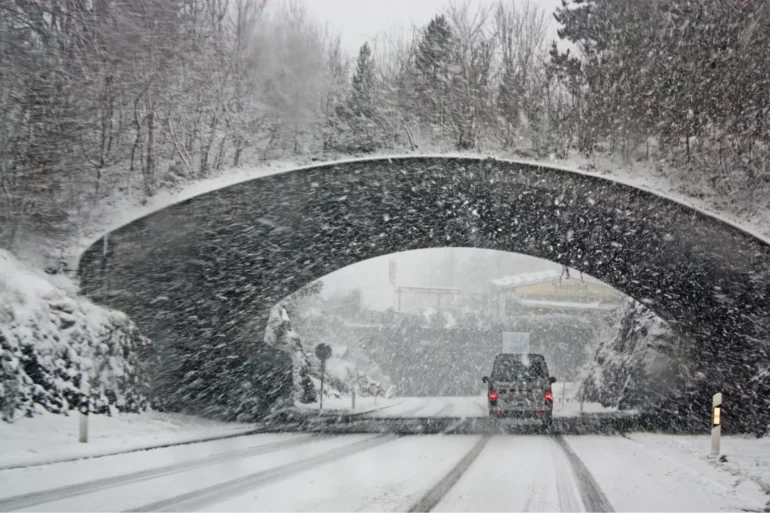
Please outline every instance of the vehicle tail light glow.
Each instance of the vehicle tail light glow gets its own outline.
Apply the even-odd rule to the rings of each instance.
[[[493,390],[490,390],[488,394],[489,400],[490,400],[494,401],[498,399],[498,396],[497,391]]]
[[[545,391],[544,399],[547,401],[552,401],[553,399],[552,393],[550,389],[549,389]]]

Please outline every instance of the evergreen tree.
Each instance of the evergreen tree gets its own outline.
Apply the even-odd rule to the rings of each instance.
[[[448,110],[447,101],[450,85],[453,37],[451,28],[445,16],[441,15],[432,19],[424,30],[422,38],[418,45],[414,59],[414,69],[415,79],[414,90],[417,113],[423,122],[442,126],[448,119]]]
[[[300,384],[302,390],[302,394],[300,400],[301,403],[305,404],[314,403],[317,399],[317,393],[314,385],[309,377],[307,369],[303,368],[300,372],[301,379]]]
[[[373,98],[374,82],[374,65],[372,57],[372,53],[368,43],[364,43],[360,49],[357,61],[355,74],[352,79],[352,90],[348,105],[349,114],[355,117],[360,117],[369,119],[373,119],[375,115],[375,110]]]
[[[350,95],[338,114],[342,124],[340,128],[341,133],[339,138],[341,149],[345,151],[353,151],[372,152],[384,145],[384,133],[379,121],[375,99],[376,92],[374,63],[371,50],[368,43],[364,43],[360,49],[356,65],[356,69],[352,79]]]

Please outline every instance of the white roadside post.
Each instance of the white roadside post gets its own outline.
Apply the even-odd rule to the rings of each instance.
[[[85,375],[81,379],[81,403],[79,407],[79,443],[88,443],[88,423],[90,386]]]
[[[565,400],[566,392],[566,383],[567,377],[566,374],[563,378],[562,397],[561,404],[561,408],[563,412],[564,409]]]
[[[711,455],[714,457],[719,456],[720,452],[721,432],[721,425],[722,393],[718,393],[713,396],[712,403],[712,418],[711,441]]]
[[[584,395],[583,393],[582,382],[579,390],[580,410],[579,410],[581,415],[583,414],[584,410]]]

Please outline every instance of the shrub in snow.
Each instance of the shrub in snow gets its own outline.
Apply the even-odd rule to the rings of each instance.
[[[683,351],[684,341],[662,320],[642,304],[628,299],[617,331],[610,339],[602,341],[596,353],[594,362],[581,386],[581,391],[586,401],[600,402],[605,406],[615,406],[621,409],[632,409],[648,407],[659,403],[662,399],[683,388],[689,380],[689,371]]]
[[[150,341],[139,333],[133,322],[120,312],[104,309],[52,282],[53,278],[41,274],[17,261],[9,252],[0,249],[0,407],[4,420],[8,421],[19,415],[31,416],[38,411],[45,410],[55,413],[65,413],[78,405],[82,376],[86,378],[91,386],[90,399],[94,413],[108,413],[112,408],[124,412],[137,412],[147,408],[148,384],[140,363],[143,352],[149,349]]]
[[[280,304],[273,307],[270,312],[265,332],[265,343],[288,353],[292,359],[292,395],[295,402],[305,403],[311,396],[315,396],[315,385],[307,380],[311,370],[310,359],[304,350],[299,336],[292,328],[290,318],[285,308]],[[310,393],[310,388],[314,389]]]
[[[321,369],[320,361],[307,353],[313,354],[312,346],[306,351],[299,336],[292,326],[292,322],[286,309],[281,305],[277,305],[271,309],[265,333],[265,342],[290,354],[292,358],[293,372],[293,401],[306,404],[317,401],[320,387]],[[326,363],[326,372],[324,384],[324,396],[337,398],[351,393],[350,386],[355,381],[357,393],[362,396],[373,395],[376,389],[382,389],[381,384],[356,368],[356,364],[349,359],[349,348],[338,344],[332,344],[332,356]]]
[[[304,404],[314,403],[317,399],[317,395],[315,387],[308,373],[306,368],[301,371],[301,379],[300,384],[302,391],[302,395],[299,401]]]

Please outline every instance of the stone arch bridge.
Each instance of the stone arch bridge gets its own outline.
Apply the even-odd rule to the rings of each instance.
[[[111,232],[84,252],[79,268],[83,291],[99,302],[126,312],[159,347],[154,363],[161,369],[155,382],[157,400],[177,410],[222,414],[235,408],[243,415],[264,410],[284,389],[288,360],[261,342],[269,308],[304,285],[331,272],[363,260],[399,251],[438,247],[475,247],[528,254],[578,269],[643,302],[691,341],[682,351],[700,373],[697,395],[701,408],[712,389],[730,389],[747,397],[759,394],[756,376],[767,365],[770,340],[770,247],[767,242],[721,220],[667,198],[604,178],[545,166],[481,158],[405,157],[369,159],[318,165],[246,181],[172,205]]]

